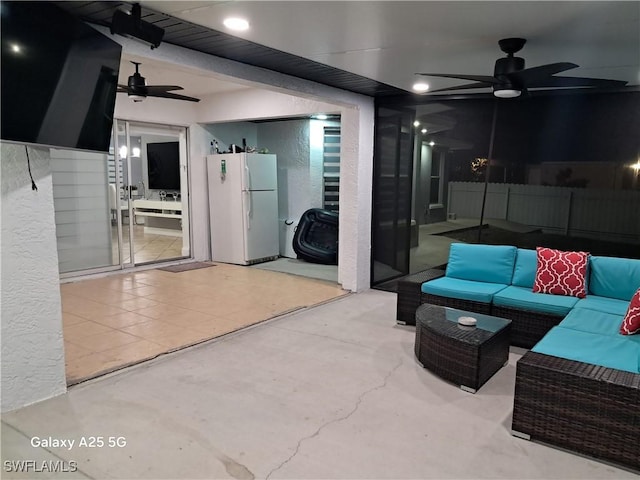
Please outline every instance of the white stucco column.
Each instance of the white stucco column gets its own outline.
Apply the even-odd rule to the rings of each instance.
[[[66,389],[64,352],[56,234],[54,216],[52,181],[48,148],[28,148],[30,163],[37,190],[32,190],[24,146],[0,143],[1,210],[0,273],[1,294],[0,301],[1,340],[1,411],[6,412],[64,393]]]
[[[339,233],[339,282],[347,289],[354,291],[361,291],[369,288],[370,282],[372,178],[373,160],[373,104],[362,105],[358,108],[344,108],[341,112],[341,143]]]

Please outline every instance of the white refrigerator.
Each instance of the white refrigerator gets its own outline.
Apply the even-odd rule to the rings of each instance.
[[[269,154],[240,153],[207,155],[207,164],[212,260],[227,263],[246,265],[277,258],[279,254],[279,241],[276,155]]]

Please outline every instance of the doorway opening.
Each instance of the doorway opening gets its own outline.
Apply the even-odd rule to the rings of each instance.
[[[114,124],[113,150],[114,154],[110,160],[109,180],[112,251],[113,262],[123,268],[190,257],[187,164],[187,128],[116,120]]]

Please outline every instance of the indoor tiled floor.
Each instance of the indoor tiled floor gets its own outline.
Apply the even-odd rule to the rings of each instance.
[[[155,269],[69,283],[61,284],[67,383],[72,384],[174,350],[201,342],[290,311],[323,302],[347,293],[334,283],[287,274],[225,264],[217,264],[211,267],[175,273]]]
[[[183,240],[182,236],[174,236],[153,234],[145,233],[143,225],[135,225],[133,233],[134,251],[134,263],[138,264],[155,261],[182,258],[182,254]],[[124,263],[130,263],[129,234],[129,226],[123,224],[123,247]],[[112,252],[113,264],[118,264],[118,249],[117,226],[112,225]]]

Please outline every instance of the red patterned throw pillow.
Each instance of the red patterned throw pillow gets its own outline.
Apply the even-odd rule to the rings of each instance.
[[[572,296],[580,298],[586,297],[586,271],[589,252],[575,252],[563,251],[542,247],[537,247],[537,265],[535,278],[533,288],[533,292],[559,295]]]
[[[628,335],[640,333],[640,287],[632,297],[627,311],[620,327],[620,333],[624,335]]]

